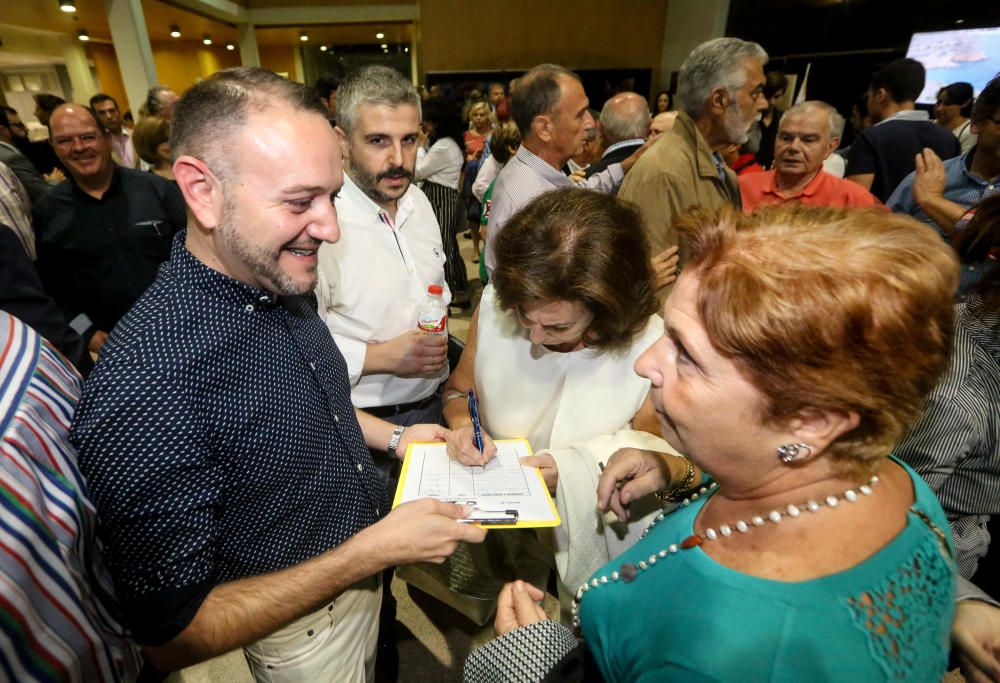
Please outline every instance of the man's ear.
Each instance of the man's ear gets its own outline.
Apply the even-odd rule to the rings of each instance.
[[[728,107],[730,100],[729,95],[725,88],[716,88],[710,93],[708,105],[712,113],[718,116],[723,115]]]
[[[531,127],[534,137],[543,142],[551,141],[553,137],[554,126],[554,122],[552,118],[549,114],[539,114],[533,119]]]
[[[829,140],[828,147],[825,157],[824,155],[824,160],[830,156],[833,152],[839,148],[840,144],[840,137],[834,137]]]
[[[220,180],[204,162],[192,156],[181,156],[174,162],[173,169],[175,179],[179,186],[189,209],[202,227],[210,230],[216,228],[221,221],[225,201]]]
[[[336,138],[342,155],[342,159],[346,161],[350,159],[350,148],[348,136],[344,130],[339,125],[335,127]]]

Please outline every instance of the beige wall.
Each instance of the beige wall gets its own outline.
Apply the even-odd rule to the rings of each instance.
[[[123,113],[129,107],[124,85],[119,68],[114,47],[106,44],[90,43],[86,49],[88,57],[93,61],[100,90],[115,99]],[[134,118],[137,118],[137,114],[133,113]]]
[[[295,55],[295,50],[299,49],[296,47],[273,46],[269,47],[259,46],[258,48],[262,67],[273,71],[277,73],[286,73],[291,80],[295,80],[298,78],[297,73]]]
[[[463,71],[530,67],[543,62],[555,62],[571,68],[649,68],[653,70],[652,83],[658,84],[667,6],[666,0],[619,0],[612,2],[577,3],[560,0],[511,0],[469,3],[462,0],[420,0],[420,27],[419,66],[422,78],[428,71]]]
[[[241,62],[238,51],[227,51],[221,46],[204,46],[196,42],[187,43],[153,44],[152,49],[159,83],[167,85],[180,94],[199,81],[222,69],[239,66]]]

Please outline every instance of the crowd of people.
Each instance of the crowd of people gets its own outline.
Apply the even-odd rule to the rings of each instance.
[[[418,564],[460,611],[471,597],[495,611],[495,637],[463,663],[466,681],[598,680],[941,680],[952,656],[969,681],[1000,681],[1000,584],[992,535],[1000,501],[1000,74],[978,91],[962,82],[940,89],[932,117],[914,103],[926,84],[923,65],[900,58],[875,71],[851,115],[851,145],[844,147],[846,118],[822,100],[790,102],[789,81],[757,43],[721,37],[697,46],[682,63],[675,92],[619,92],[592,103],[576,72],[542,63],[508,84],[491,83],[458,102],[437,85],[423,91],[388,66],[367,66],[305,87],[258,67],[222,70],[182,93],[154,86],[131,127],[113,97],[98,92],[85,105],[37,94],[35,113],[49,140],[32,142],[16,110],[0,108],[0,489],[1,677],[22,681],[160,681],[168,673],[241,647],[256,681],[396,680],[395,604],[388,586],[397,567]],[[428,499],[391,507],[402,460],[410,443],[439,441],[462,466],[486,465],[502,438],[526,438],[563,523],[546,531],[487,531],[467,522],[468,506]],[[466,340],[418,331],[417,314],[430,289],[451,309],[473,309]],[[459,251],[472,238],[482,294]],[[560,599],[560,614],[551,620],[539,604],[548,588]],[[472,390],[480,397],[481,437],[465,400]]]

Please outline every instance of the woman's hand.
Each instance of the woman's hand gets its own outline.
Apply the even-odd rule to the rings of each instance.
[[[544,599],[544,592],[532,585],[523,581],[519,580],[505,585],[498,596],[497,610],[494,627],[496,636],[501,636],[514,629],[548,619],[546,613],[538,603]]]
[[[551,455],[544,454],[540,455],[526,456],[519,458],[521,465],[529,467],[535,467],[539,469],[546,486],[550,493],[555,493],[558,481],[558,471],[556,462]]]
[[[654,292],[659,290],[671,284],[677,279],[679,258],[678,255],[678,247],[675,245],[665,249],[651,259],[651,264],[654,276],[653,281]]]
[[[489,462],[496,454],[496,447],[492,439],[486,432],[482,430],[483,452],[479,451],[474,444],[474,431],[471,425],[466,425],[449,431],[445,439],[448,445],[447,451],[450,458],[464,465],[475,466],[482,466]]]
[[[446,441],[449,433],[448,429],[442,426],[435,424],[415,424],[406,427],[402,434],[396,452],[402,460],[410,443],[431,442]]]
[[[963,600],[958,603],[957,609],[951,632],[952,641],[962,673],[968,683],[1000,683],[1000,608],[978,600]]]
[[[670,472],[666,458],[673,458],[677,456],[642,449],[630,448],[622,448],[615,452],[607,463],[597,487],[598,505],[603,512],[610,508],[623,522],[629,519],[628,506],[632,501],[654,492],[662,490],[671,482]]]

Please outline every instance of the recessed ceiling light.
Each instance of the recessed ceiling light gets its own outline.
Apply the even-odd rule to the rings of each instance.
[[[955,21],[956,24],[960,24],[964,23],[965,20],[960,18]]]
[[[77,33],[80,41],[86,42],[90,40],[89,32],[85,29],[79,29]]]
[[[383,49],[387,49],[388,47],[388,45],[386,44],[382,44],[379,46]]]
[[[59,0],[59,6],[62,11],[68,13],[73,13],[77,11],[75,3],[71,0]]]
[[[321,45],[319,49],[323,52],[326,52],[328,48],[327,47],[326,45]]]
[[[409,51],[409,47],[405,47],[404,50],[404,52],[408,53]]]
[[[231,51],[235,51],[236,47],[234,43],[230,42],[229,41],[226,45],[226,50]]]
[[[170,36],[173,38],[178,38],[182,36],[179,26],[173,24],[170,28]]]
[[[206,33],[203,37],[202,41],[204,45],[211,45],[213,41],[210,35]]]
[[[376,38],[380,40],[384,38],[385,36],[386,35],[382,32],[378,32],[377,34],[376,32]]]
[[[301,31],[299,37],[300,41],[305,42],[309,40],[309,36],[307,32],[303,31]]]

